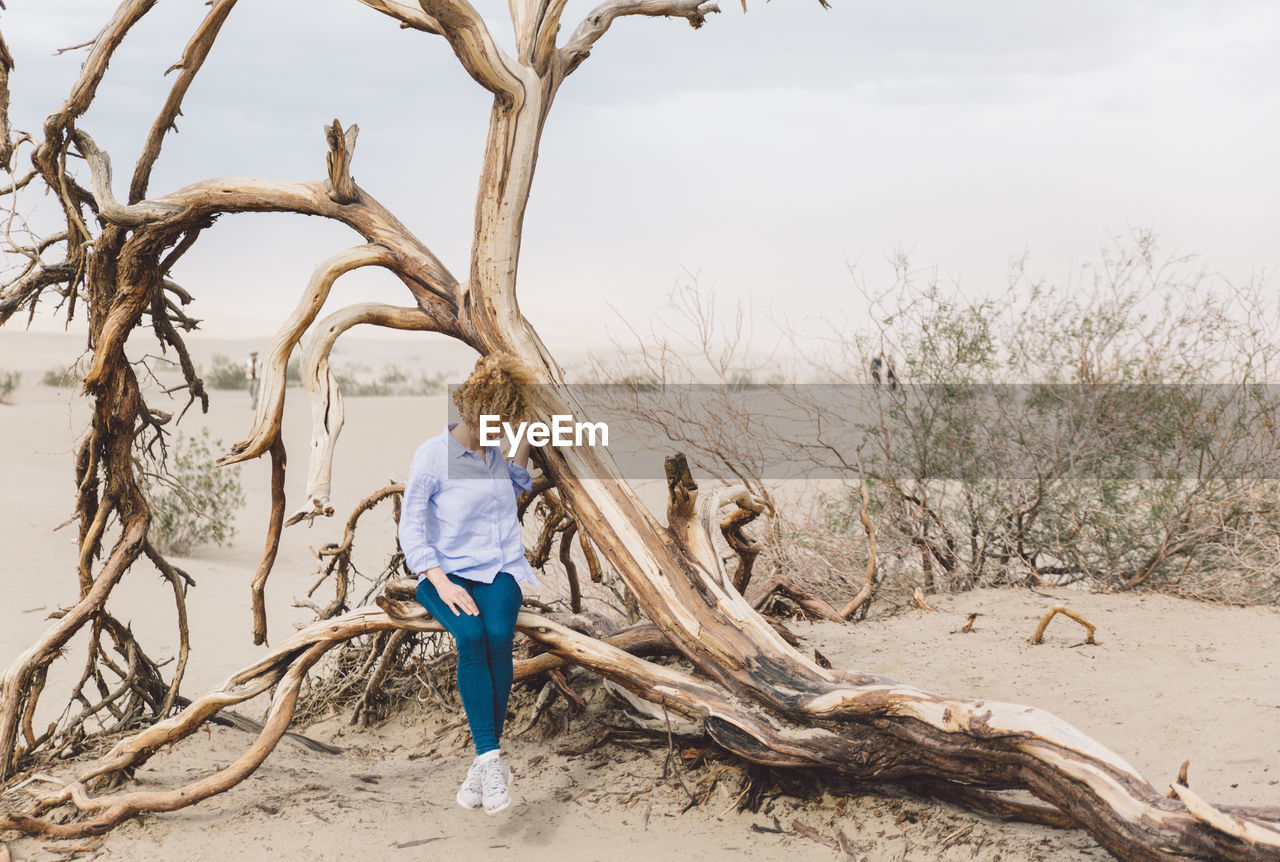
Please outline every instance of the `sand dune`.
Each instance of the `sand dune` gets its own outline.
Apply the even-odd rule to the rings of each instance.
[[[451,713],[414,704],[378,729],[355,731],[336,718],[306,731],[345,750],[335,758],[283,743],[253,779],[190,810],[145,819],[111,832],[89,855],[128,860],[333,859],[519,858],[523,860],[837,858],[837,852],[794,830],[795,821],[829,839],[842,830],[860,857],[870,860],[1105,859],[1085,834],[999,824],[945,805],[864,788],[831,788],[775,798],[759,814],[734,811],[741,776],[731,769],[707,803],[687,810],[687,794],[673,773],[663,776],[667,745],[605,745],[580,752],[617,716],[604,691],[576,682],[591,695],[591,710],[562,737],[544,741],[536,731],[509,741],[518,803],[498,818],[457,809],[451,801],[468,756]],[[982,591],[931,599],[938,609],[845,626],[797,625],[798,633],[838,665],[878,672],[940,693],[1035,704],[1055,712],[1119,752],[1158,786],[1173,779],[1182,760],[1190,758],[1192,784],[1206,799],[1234,803],[1280,805],[1280,613],[1274,608],[1222,608],[1154,596]],[[25,374],[13,406],[0,406],[0,535],[6,553],[0,587],[0,658],[8,661],[47,627],[46,614],[74,597],[74,527],[54,531],[71,516],[71,452],[87,418],[87,406],[71,392],[37,385],[44,370],[73,361],[80,348],[73,336],[0,332],[0,367]],[[247,498],[234,543],[178,561],[198,582],[191,596],[193,656],[185,691],[195,694],[261,654],[251,643],[247,586],[261,549],[267,505],[267,464],[240,467]],[[343,516],[357,500],[406,470],[413,446],[444,423],[444,398],[350,398],[334,480],[334,504]],[[312,613],[292,606],[315,582],[314,548],[337,537],[342,525],[336,521],[287,531],[268,591],[270,639],[276,642]],[[171,600],[159,580],[139,566],[113,597],[113,606],[161,660],[176,651]],[[139,786],[174,786],[229,762],[250,740],[240,731],[218,728],[189,739],[140,770]],[[470,364],[465,352],[429,351],[414,342],[352,344],[341,354],[374,368],[387,363],[454,371]],[[186,434],[205,428],[228,445],[248,428],[248,398],[243,392],[215,392],[213,411],[183,421]],[[301,496],[308,433],[305,407],[299,391],[291,393],[283,432],[292,455],[287,490],[292,502]],[[1061,600],[1097,623],[1099,645],[1086,646],[1073,623],[1058,619],[1038,648],[1025,642],[1039,614]],[[392,540],[389,517],[374,513],[358,544],[357,567],[376,573]],[[16,860],[63,858],[40,843],[24,840],[9,845]],[[239,358],[252,341],[202,343],[200,362],[217,353]],[[55,666],[50,692],[79,669],[75,648]],[[730,761],[689,764],[685,780],[697,785]],[[957,633],[969,612],[981,612],[974,632]]]

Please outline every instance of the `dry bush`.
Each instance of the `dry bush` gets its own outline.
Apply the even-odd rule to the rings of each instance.
[[[0,404],[6,404],[11,403],[11,397],[18,387],[21,381],[21,374],[18,372],[13,372],[0,370]]]
[[[223,451],[223,441],[211,438],[206,428],[200,434],[180,436],[163,451],[163,457],[155,459],[139,446],[139,482],[147,496],[152,512],[148,535],[153,547],[162,554],[187,555],[197,547],[208,544],[225,545],[235,536],[234,517],[246,503],[238,467],[219,468],[214,465],[218,454]]]
[[[792,349],[751,350],[752,327],[740,308],[721,321],[712,294],[691,283],[676,291],[665,315],[626,348],[629,365],[593,364],[593,379],[620,384],[608,407],[686,452],[703,473],[726,484],[744,484],[770,503],[762,534],[775,549],[771,561],[833,597],[859,583],[866,557],[864,529],[857,516],[864,477],[870,492],[869,512],[880,533],[879,590],[883,598],[1005,584],[1040,583],[1107,589],[1153,588],[1203,599],[1254,603],[1280,600],[1277,414],[1280,394],[1269,385],[1280,366],[1277,313],[1258,283],[1238,287],[1206,274],[1195,259],[1160,256],[1155,237],[1141,232],[1105,248],[1099,265],[1082,267],[1064,286],[1031,279],[1024,260],[1013,267],[1008,287],[996,297],[972,301],[913,270],[905,254],[894,261],[895,278],[877,291],[854,273],[858,295],[872,316],[871,328],[853,329],[824,320],[777,322],[775,336]],[[869,359],[882,353],[896,361],[899,386],[872,385]],[[798,492],[779,480],[783,463],[803,478]],[[756,396],[737,398],[743,380],[752,381]],[[680,402],[681,389],[698,392],[698,404]],[[777,420],[778,399],[789,405],[789,421]]]

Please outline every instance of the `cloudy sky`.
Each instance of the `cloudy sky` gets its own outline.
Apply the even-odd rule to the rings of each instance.
[[[522,307],[554,350],[596,345],[623,320],[645,321],[687,271],[725,300],[747,300],[757,312],[863,319],[847,266],[857,262],[871,283],[888,278],[887,257],[899,246],[967,295],[983,295],[1001,287],[1009,258],[1027,251],[1035,274],[1063,281],[1073,265],[1095,259],[1107,236],[1152,227],[1167,250],[1202,251],[1206,265],[1237,282],[1280,265],[1280,4],[1272,0],[1090,0],[1055,4],[1007,0],[837,0],[824,12],[814,0],[752,0],[747,13],[730,0],[700,31],[672,19],[621,19],[562,89],[545,134],[526,227],[520,291]],[[473,199],[489,103],[439,38],[411,32],[351,0],[241,0],[191,93],[153,179],[153,193],[214,176],[255,175],[317,180],[324,172],[323,124],[337,117],[362,128],[353,173],[461,275],[467,270]],[[178,269],[213,334],[268,333],[290,308],[313,265],[359,239],[340,227],[300,217],[238,216],[223,219]],[[122,167],[132,162],[167,89],[162,77],[207,7],[192,0],[166,0],[126,40],[92,113],[81,123]],[[54,49],[90,40],[106,17],[104,0],[11,0],[0,24],[18,63],[12,82],[15,126],[33,129],[63,99],[84,52],[52,56]],[[383,275],[362,272],[341,282],[331,302],[373,298],[406,303],[406,291]],[[479,6],[503,40],[510,41],[504,5],[488,0]],[[591,5],[570,1],[564,30],[569,33]]]

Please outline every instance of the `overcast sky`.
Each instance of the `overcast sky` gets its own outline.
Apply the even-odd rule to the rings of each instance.
[[[1062,281],[1073,264],[1095,259],[1108,235],[1153,227],[1168,250],[1201,251],[1209,267],[1238,282],[1280,265],[1280,8],[1275,0],[1091,0],[1055,4],[1008,0],[838,0],[825,12],[812,0],[752,0],[749,12],[732,0],[699,31],[676,19],[621,18],[561,90],[547,127],[527,219],[519,290],[522,308],[554,350],[597,345],[618,320],[645,321],[687,269],[725,300],[748,300],[756,310],[862,319],[847,267],[857,261],[871,282],[887,278],[886,257],[898,246],[973,296],[1001,287],[1009,258],[1028,250],[1033,272]],[[323,124],[335,118],[361,125],[353,172],[361,185],[393,210],[463,278],[470,245],[474,194],[489,103],[440,39],[408,30],[351,0],[241,0],[195,85],[153,178],[153,194],[214,176],[255,175],[314,180],[324,173]],[[288,313],[315,262],[361,240],[344,228],[304,217],[233,216],[221,220],[176,270],[215,335],[269,332]],[[169,84],[162,76],[207,8],[193,0],[162,0],[118,53],[95,108],[81,123],[114,157],[118,193]],[[14,125],[34,129],[63,98],[85,52],[52,57],[54,49],[90,40],[113,5],[100,0],[11,0],[0,24],[18,64],[12,79]],[[405,289],[370,271],[340,281],[331,304],[373,298],[406,304]],[[479,6],[504,42],[511,42],[504,5],[488,0]],[[591,5],[570,0],[563,31],[570,32]]]

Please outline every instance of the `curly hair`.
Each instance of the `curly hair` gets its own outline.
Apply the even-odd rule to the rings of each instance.
[[[452,397],[462,420],[473,427],[478,427],[480,414],[497,414],[510,423],[526,420],[531,411],[527,398],[527,388],[539,382],[533,372],[511,354],[495,353],[481,358],[465,381],[453,391]]]

